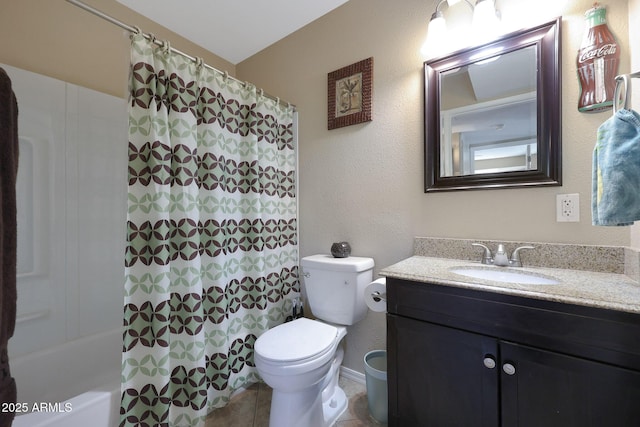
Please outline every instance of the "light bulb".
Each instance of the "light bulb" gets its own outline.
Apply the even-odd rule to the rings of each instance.
[[[446,36],[446,23],[442,12],[439,11],[433,14],[428,26],[428,29],[426,39],[421,49],[421,53],[423,57],[431,56],[432,57],[436,56],[444,51]]]
[[[500,22],[497,15],[493,0],[478,0],[475,6],[473,16],[472,27],[476,38],[481,42],[490,40],[496,37],[499,33],[499,24]]]

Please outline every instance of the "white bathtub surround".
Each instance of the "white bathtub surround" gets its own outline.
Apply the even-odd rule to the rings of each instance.
[[[110,383],[119,383],[120,377],[122,341],[122,328],[112,330],[92,335],[16,358],[12,362],[12,371],[18,379],[18,401],[30,404],[44,402],[60,402]]]
[[[127,149],[125,100],[12,67],[1,65],[12,78],[19,106],[19,132],[20,152],[17,188],[18,234],[17,285],[18,293],[16,331],[9,343],[11,369],[17,383],[18,401],[29,405],[61,402],[106,383],[119,382],[122,340],[122,309],[124,274],[123,262],[126,209],[126,169]]]

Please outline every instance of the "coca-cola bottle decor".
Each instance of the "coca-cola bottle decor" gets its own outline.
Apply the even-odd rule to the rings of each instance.
[[[585,14],[586,27],[577,57],[577,68],[580,85],[580,94],[577,108],[581,112],[596,112],[605,110],[612,107],[615,87],[615,78],[617,74],[620,54],[618,45],[614,36],[606,24],[606,12],[605,8],[596,3],[592,9],[588,10]]]

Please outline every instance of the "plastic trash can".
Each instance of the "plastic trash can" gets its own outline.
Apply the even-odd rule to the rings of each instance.
[[[367,353],[364,357],[366,386],[368,405],[371,416],[377,421],[386,425],[388,418],[388,403],[387,380],[387,355],[386,350],[374,350]]]

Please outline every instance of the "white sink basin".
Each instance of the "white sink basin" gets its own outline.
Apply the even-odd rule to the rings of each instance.
[[[561,282],[553,278],[523,271],[498,267],[453,267],[448,270],[453,273],[469,277],[488,280],[498,282],[537,285],[553,285]]]

